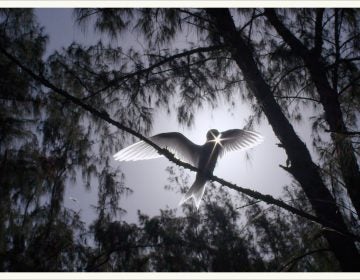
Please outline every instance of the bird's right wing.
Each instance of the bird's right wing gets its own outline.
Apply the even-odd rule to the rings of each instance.
[[[158,134],[149,138],[153,142],[160,147],[168,149],[170,152],[174,153],[175,157],[196,167],[197,167],[201,150],[200,146],[195,144],[183,135],[181,133],[173,132],[168,133],[164,133]],[[143,141],[139,141],[121,150],[114,155],[114,159],[120,161],[132,161],[150,159],[162,157],[158,152],[158,151]]]
[[[238,129],[231,129],[221,133],[221,143],[222,147],[221,151],[220,156],[224,155],[227,152],[234,150],[245,150],[253,147],[263,142],[264,138],[263,136],[256,132],[246,130]]]

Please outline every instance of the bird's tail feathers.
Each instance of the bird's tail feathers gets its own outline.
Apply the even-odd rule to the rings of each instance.
[[[203,197],[206,185],[206,179],[202,178],[196,178],[195,182],[194,183],[182,199],[179,204],[180,205],[181,205],[185,202],[192,197],[193,198],[197,209],[199,208],[202,197]]]

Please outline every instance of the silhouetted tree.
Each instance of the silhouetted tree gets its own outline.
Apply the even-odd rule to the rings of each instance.
[[[265,79],[264,71],[260,68],[261,62],[266,62],[266,58],[262,60],[256,53],[257,48],[264,46],[264,41],[252,39],[253,20],[259,16],[256,11],[241,11],[236,17],[236,24],[229,10],[225,9],[220,10],[212,9],[177,10],[165,9],[142,9],[134,11],[120,10],[108,12],[108,10],[94,10],[79,10],[78,15],[79,19],[84,19],[90,14],[96,14],[97,20],[96,25],[100,30],[108,32],[112,35],[117,35],[113,31],[123,32],[129,26],[125,24],[120,26],[119,22],[129,19],[128,23],[135,21],[134,25],[139,34],[143,34],[147,40],[149,49],[156,48],[156,52],[161,53],[161,49],[165,43],[171,42],[185,23],[193,25],[199,33],[197,44],[208,44],[206,50],[212,47],[219,46],[224,46],[216,56],[216,64],[211,67],[212,59],[211,53],[207,56],[208,60],[201,59],[200,54],[204,55],[201,50],[196,67],[192,67],[191,59],[188,51],[168,57],[149,64],[161,67],[164,61],[171,66],[170,62],[176,59],[182,60],[182,56],[186,57],[187,61],[181,64],[186,67],[171,67],[166,71],[159,71],[153,74],[153,66],[148,67],[146,71],[142,69],[140,73],[147,73],[143,80],[147,81],[149,76],[166,75],[171,71],[172,82],[178,76],[181,80],[180,93],[188,109],[185,115],[182,109],[185,105],[180,102],[178,108],[179,114],[184,120],[191,121],[191,109],[194,102],[185,99],[190,95],[187,91],[190,78],[197,87],[190,89],[193,94],[206,88],[206,96],[211,96],[215,92],[219,92],[219,84],[222,80],[227,85],[234,85],[225,78],[221,79],[223,73],[226,78],[231,73],[237,73],[236,68],[240,69],[246,84],[256,99],[261,109],[268,119],[286,152],[291,163],[289,167],[284,168],[296,178],[308,197],[317,216],[330,225],[336,225],[340,228],[346,229],[346,225],[337,206],[336,201],[326,186],[317,166],[312,160],[309,152],[304,144],[299,138],[277,102],[270,85]],[[360,260],[359,254],[353,242],[345,239],[335,232],[323,232],[344,270],[355,270]],[[316,53],[319,53],[322,36],[319,30],[322,20],[322,14],[320,10],[317,14],[316,35]],[[206,76],[196,71],[200,68],[202,73],[209,69],[217,69],[217,77],[208,72]],[[349,162],[358,171],[356,162],[350,152]],[[315,74],[311,77],[316,85],[318,76]],[[244,22],[244,18],[250,14],[250,20]],[[339,158],[340,164],[346,156]],[[114,17],[113,24],[108,18]],[[144,65],[139,61],[136,65]],[[117,29],[113,26],[117,22]],[[142,77],[136,76],[139,81]],[[339,114],[338,121],[342,119]],[[324,85],[321,81],[317,84]],[[185,72],[185,77],[181,74]],[[151,57],[155,56],[155,52]]]
[[[357,28],[358,10],[314,10],[208,9],[79,9],[75,14],[78,22],[86,26],[93,24],[97,30],[119,40],[120,44],[99,42],[91,47],[74,44],[42,61],[46,38],[34,19],[31,9],[5,9],[0,12],[1,47],[0,68],[4,74],[0,80],[0,168],[1,172],[0,241],[0,268],[5,271],[270,271],[278,270],[327,271],[335,270],[354,271],[359,269],[360,258],[354,240],[339,232],[357,231],[358,217],[346,203],[347,194],[333,191],[345,184],[352,203],[357,211],[358,147],[348,136],[356,136],[358,100]],[[120,119],[120,127],[130,127],[136,136],[150,133],[154,109],[176,110],[179,124],[192,125],[196,111],[206,104],[216,108],[222,100],[231,106],[236,106],[240,98],[247,102],[255,113],[248,126],[266,116],[288,157],[288,165],[282,167],[297,180],[285,190],[285,198],[294,207],[316,215],[322,227],[274,206],[269,207],[240,195],[240,200],[249,206],[236,207],[238,202],[218,186],[206,196],[204,205],[198,213],[191,205],[185,205],[180,218],[173,209],[162,210],[160,216],[150,217],[139,212],[139,224],[128,224],[120,219],[125,210],[120,207],[119,199],[130,191],[124,184],[122,170],[114,170],[109,163],[109,155],[131,140],[127,130],[115,130],[109,126]],[[65,185],[75,183],[86,187],[97,186],[99,190],[96,219],[87,231],[78,214],[63,207]],[[308,102],[322,105],[325,115],[315,107],[314,131],[317,138],[313,141],[320,157],[314,160],[291,123],[303,119],[302,108],[308,109]],[[172,186],[183,191],[187,186],[186,176],[170,170]],[[323,119],[328,123],[332,138],[328,143],[320,139]],[[132,46],[125,40],[130,32],[142,42],[143,48]],[[275,32],[268,24],[268,20],[282,38],[272,39]],[[289,28],[296,19],[303,24]],[[350,57],[348,49],[355,51]],[[294,103],[285,102],[294,99]]]
[[[87,271],[246,271],[336,271],[340,270],[334,257],[321,234],[322,229],[317,225],[295,215],[291,215],[277,207],[260,205],[258,201],[249,200],[244,197],[231,195],[224,189],[211,184],[204,198],[204,204],[199,211],[190,203],[183,206],[184,216],[178,217],[175,210],[168,209],[161,211],[160,215],[151,218],[144,214],[139,212],[139,226],[131,225],[125,222],[98,223],[94,226],[99,229],[96,234],[99,238],[101,251],[94,251],[94,255],[87,267]],[[188,178],[183,171],[177,172],[173,167],[168,169],[170,175],[168,189],[186,191],[188,187]],[[285,189],[284,198],[290,201],[292,205],[310,208],[305,195],[292,186]]]
[[[65,185],[75,181],[77,174],[83,174],[83,185],[90,185],[91,176],[99,174],[100,179],[113,171],[101,162],[101,157],[94,155],[90,135],[92,131],[85,126],[82,111],[75,107],[69,107],[67,100],[50,95],[42,90],[41,85],[35,82],[10,61],[1,55],[0,64],[2,74],[0,86],[1,117],[0,122],[1,131],[0,148],[0,193],[0,266],[2,271],[48,271],[79,270],[77,263],[87,250],[84,224],[80,219],[79,213],[63,207]],[[35,71],[45,74],[45,68],[41,57],[45,48],[46,38],[34,18],[32,10],[26,9],[2,9],[0,13],[1,46],[12,52],[26,65]],[[73,84],[58,72],[56,82],[66,84],[74,90]],[[119,178],[116,187],[118,192],[122,189],[121,180],[121,172],[117,172]],[[114,190],[111,194],[114,201],[119,198]],[[54,74],[57,69],[50,61],[50,66]]]
[[[289,12],[294,14],[288,17],[287,25],[293,26],[292,19],[302,23],[292,31],[278,18],[276,11],[270,9],[265,11],[265,15],[284,41],[291,49],[281,42],[276,42],[279,47],[276,53],[283,53],[282,59],[288,59],[292,56],[290,66],[296,69],[292,77],[296,82],[292,82],[292,87],[300,94],[304,93],[318,102],[323,107],[324,113],[317,121],[326,120],[333,143],[327,150],[334,151],[332,158],[336,157],[336,161],[326,161],[326,163],[332,162],[333,170],[339,169],[349,196],[359,216],[360,210],[360,173],[354,148],[349,137],[346,132],[356,129],[356,114],[359,109],[357,94],[358,89],[357,82],[359,78],[358,62],[359,48],[358,44],[359,36],[358,29],[359,21],[357,9],[301,9]],[[283,87],[278,93],[284,92]],[[300,90],[302,86],[305,90]]]

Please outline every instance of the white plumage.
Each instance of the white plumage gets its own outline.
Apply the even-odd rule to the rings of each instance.
[[[200,202],[205,190],[206,180],[206,174],[212,174],[218,158],[222,156],[227,152],[235,150],[245,150],[253,147],[261,143],[264,138],[258,133],[251,131],[236,129],[229,130],[219,133],[217,129],[208,130],[206,143],[202,145],[196,145],[183,135],[177,132],[162,133],[153,136],[148,139],[160,147],[168,149],[171,152],[179,159],[192,165],[200,170],[197,174],[195,181],[192,186],[182,199],[180,205],[193,196],[197,208],[199,208]],[[155,149],[143,141],[139,141],[121,150],[114,155],[114,159],[118,161],[133,161],[151,159],[162,157]]]

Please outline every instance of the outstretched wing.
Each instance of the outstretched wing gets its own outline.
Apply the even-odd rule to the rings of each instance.
[[[158,134],[149,138],[153,142],[159,146],[159,147],[168,149],[170,152],[174,153],[177,158],[194,166],[197,167],[201,150],[200,146],[195,144],[183,135],[181,133],[173,132],[168,133],[164,133]],[[155,149],[143,141],[139,141],[121,150],[114,155],[114,159],[120,161],[130,161],[143,160],[156,158],[163,157]]]
[[[251,131],[244,130],[238,129],[230,129],[232,130],[228,130],[221,133],[221,142],[222,148],[220,154],[220,156],[224,155],[227,152],[235,150],[245,150],[253,147],[263,142],[264,138],[263,136],[262,136],[258,133]]]

